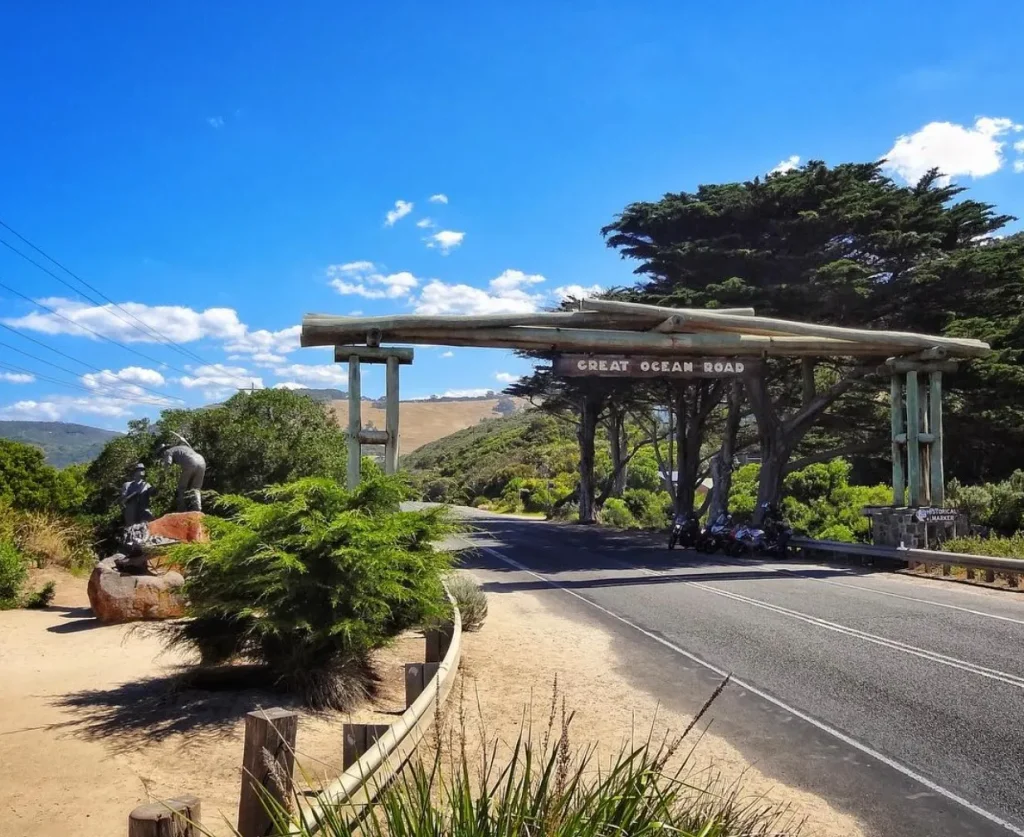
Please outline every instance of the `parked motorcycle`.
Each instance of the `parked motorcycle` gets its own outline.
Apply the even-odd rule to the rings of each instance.
[[[775,505],[764,504],[763,509],[762,524],[759,528],[749,524],[741,524],[733,528],[726,537],[723,549],[730,556],[737,557],[759,553],[767,553],[783,559],[788,553],[788,542],[792,532],[783,519],[780,510]]]
[[[778,558],[785,558],[788,554],[788,544],[793,532],[792,528],[788,526],[782,516],[781,511],[777,506],[766,504],[763,524],[764,536],[764,541],[761,548],[766,552]]]
[[[680,513],[674,516],[669,535],[668,547],[671,551],[677,544],[684,548],[695,546],[701,531],[700,521],[696,513],[691,511],[687,514]]]
[[[715,552],[723,547],[728,536],[733,527],[733,519],[731,514],[723,511],[718,517],[702,530],[695,543],[695,548],[700,552],[710,554]]]

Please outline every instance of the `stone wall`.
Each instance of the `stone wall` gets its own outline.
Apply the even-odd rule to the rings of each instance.
[[[872,543],[878,545],[924,549],[935,549],[948,538],[966,536],[969,532],[969,525],[966,515],[958,512],[954,521],[920,520],[918,515],[919,509],[907,507],[867,507],[862,512],[872,520]]]

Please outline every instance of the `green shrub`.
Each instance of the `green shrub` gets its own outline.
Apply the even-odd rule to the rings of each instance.
[[[1024,558],[1024,534],[1019,532],[1010,537],[1002,537],[996,536],[987,538],[973,537],[965,537],[950,539],[942,543],[941,550],[949,552],[997,557]]]
[[[398,510],[406,489],[396,478],[378,477],[349,492],[330,479],[310,478],[266,489],[250,497],[217,496],[211,510],[227,518],[207,517],[212,537],[208,544],[184,544],[172,550],[171,559],[184,563],[189,619],[159,626],[171,643],[197,649],[204,663],[213,664],[236,658],[264,665],[277,685],[302,696],[313,707],[349,708],[369,687],[369,654],[407,629],[443,614],[445,603],[442,579],[451,564],[450,556],[434,547],[436,540],[457,529],[443,506],[413,513]]]
[[[456,602],[461,616],[463,629],[467,631],[475,631],[482,627],[488,612],[487,595],[473,579],[465,575],[454,575],[448,579],[446,584],[447,588]]]
[[[656,492],[662,489],[662,480],[658,463],[653,451],[649,448],[644,448],[637,452],[629,463],[627,474],[627,488]]]
[[[658,492],[645,489],[627,489],[623,494],[623,500],[632,515],[640,526],[646,528],[663,528],[667,525],[672,507],[671,497],[665,492]]]
[[[476,508],[486,508],[489,506],[489,502],[488,498],[481,496],[477,496],[470,503],[471,507]]]
[[[0,540],[0,610],[18,607],[21,599],[23,587],[27,577],[27,564],[13,542],[9,540]]]
[[[34,591],[27,596],[25,600],[24,607],[30,609],[42,609],[48,607],[51,603],[55,595],[56,589],[56,584],[52,581],[48,581],[39,589]]]
[[[562,521],[574,521],[579,519],[579,507],[577,502],[569,502],[553,508],[551,519]]]
[[[623,529],[633,528],[637,527],[637,522],[624,501],[617,498],[608,498],[599,513],[600,522],[611,527]]]

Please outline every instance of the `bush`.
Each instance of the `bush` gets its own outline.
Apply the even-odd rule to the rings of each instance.
[[[16,542],[23,555],[37,567],[57,566],[71,570],[80,570],[89,566],[96,561],[91,542],[91,533],[87,527],[73,520],[46,513],[26,513],[21,516],[16,529]]]
[[[554,508],[551,517],[552,520],[567,521],[574,521],[579,519],[579,507],[577,502],[570,502]]]
[[[42,609],[48,607],[51,603],[55,595],[56,589],[56,584],[52,581],[48,581],[38,590],[32,592],[25,600],[24,607],[30,609]]]
[[[489,502],[488,498],[481,496],[477,496],[471,501],[470,505],[474,508],[489,508]]]
[[[9,540],[0,540],[0,610],[16,608],[21,600],[22,590],[27,577],[27,564],[13,542]]]
[[[948,552],[996,557],[1024,558],[1024,534],[1017,533],[1010,537],[991,537],[987,538],[973,537],[964,537],[950,539],[942,543],[941,549]]]
[[[671,497],[665,492],[657,492],[644,489],[627,489],[623,495],[623,499],[629,511],[641,527],[648,528],[663,528],[667,525],[672,507]]]
[[[434,542],[457,529],[443,506],[416,513],[398,510],[406,489],[397,478],[378,477],[349,492],[330,479],[310,478],[266,489],[250,497],[218,496],[211,510],[228,518],[207,517],[212,539],[208,544],[184,544],[171,550],[171,560],[184,565],[189,619],[158,626],[172,644],[197,649],[204,664],[216,664],[238,659],[263,665],[277,685],[302,696],[311,707],[346,709],[367,693],[372,682],[368,655],[409,628],[441,615],[446,607],[441,577],[450,568],[450,555],[435,549]]]
[[[456,575],[449,578],[447,582],[447,589],[455,600],[460,612],[463,629],[467,631],[475,631],[482,627],[488,612],[488,607],[486,594],[474,580],[464,575]]]
[[[616,528],[624,529],[637,527],[637,522],[624,501],[617,498],[609,498],[604,504],[600,512],[599,517],[601,523]]]

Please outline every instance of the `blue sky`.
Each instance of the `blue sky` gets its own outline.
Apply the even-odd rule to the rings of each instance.
[[[0,246],[0,310],[0,342],[0,418],[61,419],[121,429],[128,417],[157,414],[162,403],[202,404],[250,383],[345,387],[345,371],[323,350],[297,348],[296,328],[304,312],[527,311],[556,301],[565,288],[627,284],[633,267],[605,248],[598,230],[628,203],[700,184],[753,177],[793,158],[839,162],[891,156],[897,176],[911,177],[934,163],[1003,211],[1024,217],[1024,130],[1023,5],[1013,2],[713,4],[670,2],[356,4],[314,1],[299,3],[19,4],[7,11],[0,41],[0,219],[103,293],[97,306]],[[503,351],[424,348],[403,372],[403,396],[500,388],[526,365]],[[81,287],[2,227],[0,238]],[[364,393],[381,395],[382,379],[377,369],[368,373]],[[21,298],[19,293],[54,309],[64,320]],[[79,324],[124,345],[104,342]],[[153,330],[179,345],[158,342]]]

